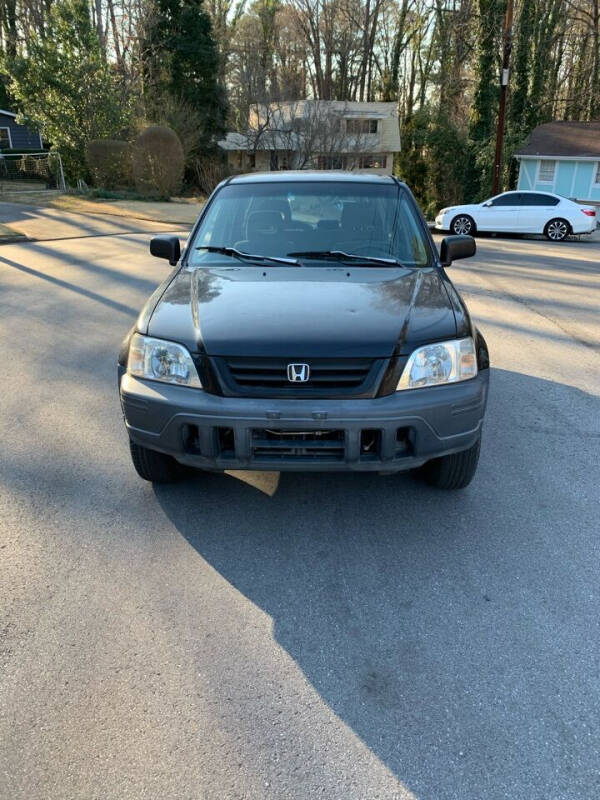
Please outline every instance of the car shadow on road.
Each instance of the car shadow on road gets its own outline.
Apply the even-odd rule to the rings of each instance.
[[[584,439],[597,435],[600,400],[575,388],[498,369],[492,375],[490,403],[479,472],[468,490],[448,493],[427,488],[411,475],[385,477],[368,474],[282,474],[278,492],[271,498],[224,475],[199,475],[179,485],[155,487],[157,501],[180,534],[233,587],[272,618],[274,639],[286,650],[328,706],[420,800],[447,798],[582,797],[595,780],[597,737],[584,734],[591,721],[588,699],[596,649],[586,633],[597,624],[595,604],[589,598],[595,584],[594,535],[584,522],[597,478],[589,474],[592,453]],[[557,453],[571,462],[557,470]],[[577,752],[577,771],[572,771],[573,752]]]

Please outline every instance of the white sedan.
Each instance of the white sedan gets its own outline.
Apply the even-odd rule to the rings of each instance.
[[[435,225],[438,230],[449,231],[454,234],[473,234],[478,231],[543,234],[552,241],[561,241],[571,234],[583,234],[592,233],[596,228],[596,211],[594,207],[580,205],[575,202],[555,194],[530,191],[504,192],[479,204],[473,204],[454,206],[442,209],[435,218]]]

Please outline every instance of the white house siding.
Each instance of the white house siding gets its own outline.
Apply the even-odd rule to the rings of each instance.
[[[394,116],[393,118],[383,118],[381,121],[380,148],[380,152],[393,153],[400,152],[401,146],[398,117]]]

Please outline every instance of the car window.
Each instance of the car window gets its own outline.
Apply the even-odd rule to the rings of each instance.
[[[521,195],[522,199],[521,205],[530,206],[554,206],[559,203],[559,199],[550,195],[531,193],[525,193]]]
[[[393,257],[408,265],[425,266],[431,264],[431,252],[413,204],[406,192],[395,183],[384,184],[353,182],[300,181],[285,183],[276,182],[228,184],[217,193],[200,224],[190,248],[190,263],[196,264],[223,259],[229,261],[226,256],[196,250],[202,246],[234,247],[246,253],[282,257],[291,252],[306,251],[339,250],[366,256]]]
[[[491,205],[494,207],[510,206],[514,206],[519,205],[519,195],[513,192],[501,195],[497,197],[492,201]]]

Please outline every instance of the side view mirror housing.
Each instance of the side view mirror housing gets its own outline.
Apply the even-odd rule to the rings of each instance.
[[[447,267],[455,260],[471,257],[476,254],[476,244],[473,237],[466,235],[452,235],[444,238],[441,243],[440,250],[440,259],[443,267]]]
[[[181,254],[181,250],[179,238],[175,236],[161,235],[152,238],[150,242],[150,253],[155,257],[167,259],[170,265],[175,266],[179,260]]]
[[[492,207],[493,204],[492,201],[487,201],[483,203],[482,202],[482,206],[488,208],[488,207]]]

